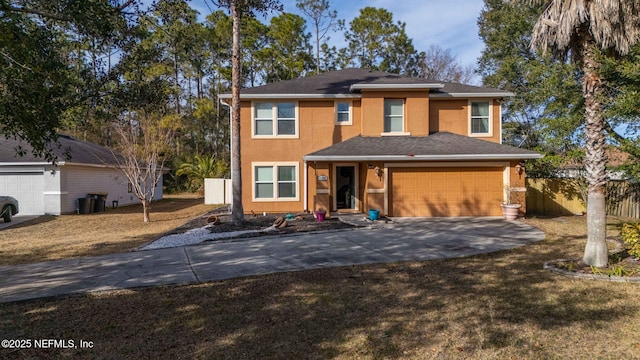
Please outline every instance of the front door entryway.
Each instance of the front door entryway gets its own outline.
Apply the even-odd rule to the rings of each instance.
[[[338,210],[357,210],[357,178],[356,165],[335,165],[335,190],[334,194],[335,208]]]

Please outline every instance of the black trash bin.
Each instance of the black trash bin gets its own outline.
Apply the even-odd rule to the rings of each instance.
[[[106,201],[108,194],[106,193],[90,193],[89,196],[91,196],[94,200],[93,211],[96,212],[102,212],[106,211]]]
[[[78,202],[79,206],[78,208],[80,214],[88,214],[92,212],[92,200],[94,199],[87,197],[83,198],[78,198]]]
[[[98,198],[96,198],[95,201],[94,208],[94,212],[104,212],[105,210],[105,200]]]

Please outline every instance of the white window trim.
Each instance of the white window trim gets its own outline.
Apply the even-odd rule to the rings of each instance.
[[[493,137],[493,99],[468,99],[468,137]],[[489,112],[488,113],[488,133],[472,133],[472,103],[478,103],[480,102],[488,103]]]
[[[252,201],[257,202],[296,202],[300,200],[300,185],[299,162],[252,162],[251,165],[252,177],[251,181],[252,191]],[[289,198],[278,198],[278,177],[277,168],[281,166],[291,166],[295,167],[296,180],[295,181],[296,196]],[[273,190],[274,198],[256,198],[256,167],[273,167]]]
[[[353,123],[353,102],[349,100],[337,100],[339,101],[334,101],[334,114],[335,112],[334,121],[335,125],[341,126],[345,126],[352,125]],[[338,104],[340,103],[348,103],[349,107],[349,111],[348,116],[349,117],[348,121],[344,122],[338,121]]]
[[[384,102],[383,105],[383,131],[380,136],[406,136],[411,134],[406,132],[405,133],[406,123],[406,99],[396,98],[386,98],[382,101],[385,102],[388,100],[398,100],[402,101],[403,110],[402,121],[402,131],[390,131],[388,132],[384,131],[384,121],[386,121],[386,115],[384,112]]]
[[[292,139],[299,139],[299,105],[297,101],[272,101],[267,100],[263,101],[256,101],[252,102],[251,107],[251,139],[281,139],[285,138]],[[277,135],[277,105],[280,103],[294,103],[295,119],[295,134],[291,135]],[[272,104],[272,135],[256,135],[256,131],[255,108],[255,103],[268,103]]]

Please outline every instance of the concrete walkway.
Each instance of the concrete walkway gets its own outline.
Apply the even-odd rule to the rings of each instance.
[[[449,218],[409,219],[394,219],[394,224],[375,224],[366,228],[318,233],[262,237],[220,242],[211,242],[185,247],[133,252],[118,254],[13,266],[0,266],[0,302],[7,302],[60,295],[149,286],[198,283],[254,275],[350,265],[410,261],[418,261],[465,256],[513,248],[544,239],[543,232],[517,221],[509,222],[496,218]]]

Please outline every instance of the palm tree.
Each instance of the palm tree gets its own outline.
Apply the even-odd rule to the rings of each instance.
[[[184,163],[180,165],[176,172],[177,177],[183,175],[187,177],[189,182],[189,188],[192,190],[202,191],[204,184],[204,179],[209,178],[218,178],[227,175],[229,169],[228,165],[224,160],[216,161],[214,155],[208,156],[195,155],[193,163]]]
[[[601,76],[598,56],[600,52],[623,55],[627,54],[632,46],[638,42],[640,34],[640,0],[546,0],[547,7],[534,26],[531,44],[532,48],[544,51],[550,50],[557,56],[571,56],[571,60],[581,67],[583,74],[583,96],[585,103],[585,142],[586,154],[585,158],[586,178],[588,185],[587,220],[588,237],[583,258],[584,263],[597,267],[606,267],[608,260],[608,251],[606,241],[606,220],[605,197],[606,186],[605,125],[602,100],[606,79]]]

